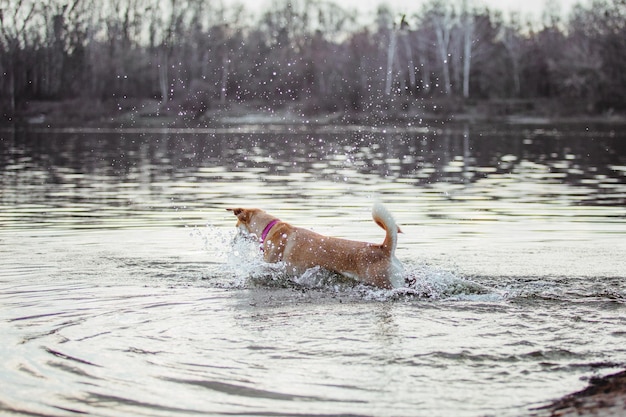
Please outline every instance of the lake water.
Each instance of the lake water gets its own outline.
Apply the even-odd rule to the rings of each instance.
[[[588,378],[626,368],[626,134],[623,126],[580,124],[572,126],[464,125],[390,127],[247,125],[224,129],[178,130],[93,130],[53,129],[0,131],[0,384],[0,413],[55,416],[90,415],[443,416],[519,416],[586,385]],[[291,280],[279,267],[262,264],[256,245],[234,240],[236,221],[226,206],[260,207],[289,222],[333,236],[380,242],[384,235],[371,219],[371,205],[382,200],[402,227],[397,254],[414,283],[401,290],[376,290],[314,269]]]

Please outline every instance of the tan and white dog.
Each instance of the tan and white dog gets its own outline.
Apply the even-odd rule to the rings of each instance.
[[[402,265],[395,256],[398,235],[401,231],[390,214],[382,204],[376,203],[372,210],[372,216],[375,222],[387,232],[383,244],[375,244],[325,236],[284,222],[260,209],[252,208],[227,208],[238,217],[237,226],[240,230],[256,236],[259,240],[265,261],[269,263],[285,262],[288,272],[298,275],[310,268],[318,266],[330,271],[382,288],[396,288],[404,285]]]

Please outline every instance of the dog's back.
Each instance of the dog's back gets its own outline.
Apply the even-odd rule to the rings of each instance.
[[[401,265],[394,255],[397,243],[397,235],[400,230],[391,215],[381,203],[373,206],[372,214],[374,221],[387,232],[382,244],[375,244],[325,236],[306,229],[289,225],[288,233],[283,229],[279,245],[283,247],[281,260],[285,262],[292,273],[301,274],[307,269],[317,266],[381,287],[397,287],[402,285],[402,278],[397,276],[401,273]],[[276,233],[281,233],[280,228]]]

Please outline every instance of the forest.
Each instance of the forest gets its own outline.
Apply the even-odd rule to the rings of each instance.
[[[112,109],[121,111],[139,106],[146,101],[157,103],[154,112],[172,112],[200,119],[206,111],[240,104],[275,109],[297,107],[304,115],[339,112],[362,113],[381,111],[432,111],[439,106],[453,110],[477,102],[538,107],[546,102],[542,112],[561,114],[602,114],[623,113],[626,109],[626,0],[584,0],[565,15],[549,0],[537,22],[516,13],[506,14],[480,4],[479,0],[427,0],[418,12],[406,13],[381,4],[376,12],[367,17],[332,0],[276,0],[265,10],[253,11],[235,2],[191,0],[0,0],[0,111],[5,122],[33,111],[34,103],[63,103],[67,112],[75,112],[87,119]]]

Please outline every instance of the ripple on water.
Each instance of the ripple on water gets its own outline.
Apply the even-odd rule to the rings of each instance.
[[[584,379],[626,365],[624,261],[624,168],[621,137],[596,141],[589,135],[550,135],[534,130],[474,132],[470,129],[396,130],[387,135],[376,129],[323,130],[296,134],[238,131],[108,132],[17,132],[7,141],[0,140],[2,203],[0,207],[0,335],[0,412],[35,415],[334,415],[515,416],[585,385]],[[263,264],[256,245],[234,242],[234,221],[223,209],[232,205],[258,206],[298,225],[330,235],[375,242],[383,238],[370,217],[373,197],[381,196],[404,230],[396,253],[405,265],[410,284],[405,289],[379,290],[317,269],[289,278],[280,265]]]

